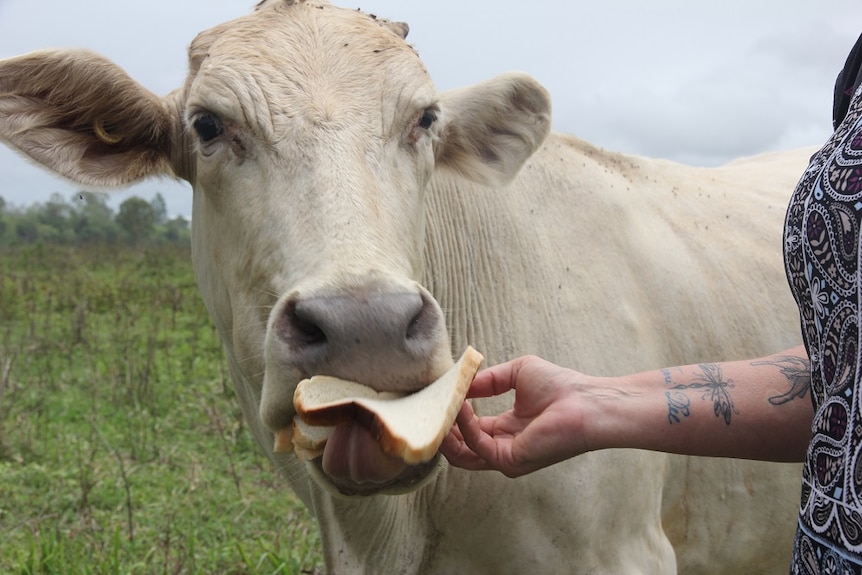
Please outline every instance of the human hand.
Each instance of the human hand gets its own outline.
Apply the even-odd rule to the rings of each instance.
[[[533,356],[525,356],[478,372],[472,384],[467,397],[488,397],[514,390],[516,394],[513,409],[496,416],[477,417],[468,401],[463,404],[453,427],[441,446],[441,450],[452,465],[473,470],[497,470],[511,478],[529,473],[584,452],[587,448],[580,433],[583,417],[574,398],[577,391],[576,381],[581,374]]]

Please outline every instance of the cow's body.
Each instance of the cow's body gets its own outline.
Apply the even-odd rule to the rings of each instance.
[[[431,184],[429,221],[447,224],[436,234],[429,222],[429,276],[425,283],[447,311],[456,350],[469,342],[480,347],[491,365],[522,353],[533,353],[589,373],[616,374],[715,359],[739,359],[779,351],[798,343],[798,319],[781,266],[781,230],[787,200],[814,149],[764,155],[711,170],[607,152],[570,137],[553,134],[505,190],[490,190],[444,176]],[[621,551],[620,525],[638,513],[631,506],[661,502],[665,530],[677,549],[680,573],[784,573],[788,565],[799,492],[799,466],[744,461],[616,452],[588,455],[513,483],[492,473],[476,474],[448,469],[458,485],[499,483],[488,496],[515,503],[520,524],[543,523],[540,539],[582,526],[584,530],[561,537],[565,540],[591,539],[589,556]],[[557,493],[553,503],[532,508],[530,494],[537,489]],[[510,406],[508,397],[499,405],[478,407],[494,413]],[[501,555],[518,541],[510,541],[495,550]],[[619,566],[606,572],[640,572]],[[591,477],[589,488],[579,483],[578,477]],[[506,522],[505,512],[488,523]],[[507,497],[506,485],[517,490]]]
[[[194,184],[193,259],[202,294],[221,335],[241,406],[258,441],[319,521],[327,567],[333,573],[676,573],[781,573],[788,562],[799,484],[799,467],[620,450],[591,453],[520,479],[450,468],[441,460],[413,468],[387,459],[358,426],[343,426],[331,437],[323,459],[301,464],[293,455],[271,454],[272,434],[293,418],[292,393],[299,378],[323,372],[394,390],[415,390],[436,378],[469,343],[484,353],[489,365],[528,352],[597,375],[701,361],[750,357],[789,348],[800,340],[796,316],[782,271],[780,238],[785,204],[810,152],[774,155],[707,170],[609,153],[562,135],[548,136],[549,105],[543,89],[526,76],[508,75],[468,89],[438,96],[414,52],[401,39],[407,28],[327,5],[272,1],[249,16],[200,35],[190,49],[191,74],[185,86],[163,100],[149,94],[103,60],[81,53],[40,53],[0,62],[0,139],[62,175],[83,184],[120,185],[151,175],[170,172]],[[476,401],[479,413],[503,410],[511,398]]]

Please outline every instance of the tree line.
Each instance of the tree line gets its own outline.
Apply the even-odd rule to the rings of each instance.
[[[123,201],[116,212],[107,204],[107,194],[82,191],[74,194],[68,201],[59,194],[53,194],[48,201],[24,207],[10,206],[0,195],[0,246],[11,246],[40,243],[75,245],[93,243],[123,243],[136,246],[165,243],[189,244],[190,238],[190,222],[180,215],[169,219],[164,198],[159,193],[150,201],[134,196]]]

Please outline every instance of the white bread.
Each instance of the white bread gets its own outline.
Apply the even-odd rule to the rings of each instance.
[[[299,417],[294,417],[291,426],[282,429],[275,433],[273,452],[278,453],[289,453],[294,452],[301,461],[311,460],[321,455],[330,434],[335,427],[329,426],[311,426],[302,421]]]
[[[419,391],[403,396],[385,392],[378,392],[368,386],[327,376],[315,376],[300,382],[293,397],[300,424],[295,423],[291,439],[298,455],[307,456],[309,451],[322,453],[323,445],[318,442],[313,445],[307,437],[313,433],[317,436],[324,434],[308,431],[304,427],[329,427],[354,420],[367,429],[376,439],[385,453],[400,458],[408,464],[418,464],[432,459],[452,425],[465,398],[468,389],[484,357],[469,345],[463,355],[453,367],[433,383]],[[276,437],[276,448],[280,442]]]
[[[307,424],[299,417],[294,417],[293,421],[291,441],[295,452],[300,461],[305,461],[313,459],[323,454],[323,450],[330,434],[335,427],[329,426],[311,426]]]

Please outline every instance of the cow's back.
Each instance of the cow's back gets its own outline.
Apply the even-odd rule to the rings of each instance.
[[[697,362],[752,358],[786,349],[801,342],[796,310],[782,270],[782,226],[787,201],[813,150],[786,152],[736,162],[720,168],[705,169],[607,152],[573,138],[553,134],[508,188],[492,189],[469,184],[455,176],[436,176],[429,194],[427,282],[447,314],[455,352],[470,343],[485,353],[488,366],[529,352],[588,373],[611,375]],[[677,550],[680,573],[786,572],[790,552],[800,485],[800,466],[655,454],[649,466],[660,460],[665,470],[662,504],[665,531]],[[606,492],[594,481],[590,497],[618,498],[633,495]],[[511,397],[478,406],[479,412],[506,409]],[[563,477],[576,471],[568,462],[551,471]],[[619,474],[638,474],[639,469],[618,469]],[[584,484],[578,481],[578,497],[584,497]]]

